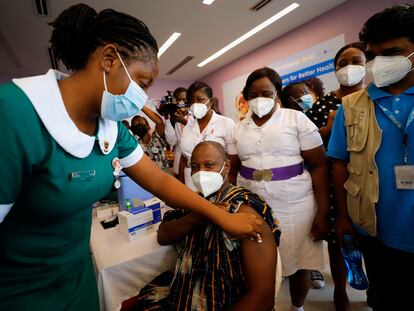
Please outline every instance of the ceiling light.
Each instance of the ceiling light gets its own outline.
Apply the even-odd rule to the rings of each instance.
[[[173,43],[177,40],[180,35],[181,37],[181,33],[178,33],[176,32],[172,34],[163,45],[159,48],[158,57],[159,58]]]
[[[203,2],[202,3],[206,5],[210,5],[216,0],[203,0]]]
[[[296,3],[293,3],[290,5],[262,23],[243,35],[232,42],[223,48],[206,59],[197,65],[198,67],[202,67],[220,56],[225,53],[229,50],[241,43],[269,25],[278,20],[300,6]]]

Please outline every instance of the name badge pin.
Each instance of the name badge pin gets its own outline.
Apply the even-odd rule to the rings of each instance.
[[[104,140],[103,144],[104,150],[104,152],[108,152],[109,150],[109,141],[108,140]]]
[[[117,156],[116,159],[115,157],[112,161],[112,166],[114,169],[115,170],[119,170],[119,172],[122,168],[120,160]]]

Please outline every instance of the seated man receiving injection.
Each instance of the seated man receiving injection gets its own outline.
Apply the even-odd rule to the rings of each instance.
[[[222,146],[216,142],[205,141],[196,146],[191,156],[191,173],[194,184],[202,195],[210,201],[221,206],[230,213],[243,212],[259,215],[267,222],[258,241],[247,239],[239,239],[232,237],[217,226],[195,213],[175,210],[166,213],[158,232],[158,242],[163,245],[174,244],[180,247],[175,271],[167,271],[156,278],[140,292],[135,310],[242,310],[269,311],[274,307],[275,275],[277,260],[277,248],[280,232],[271,214],[271,209],[261,197],[244,188],[231,185],[227,177],[230,167],[229,161]]]

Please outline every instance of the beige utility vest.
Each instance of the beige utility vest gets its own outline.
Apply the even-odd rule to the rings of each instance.
[[[378,169],[375,160],[375,155],[379,148],[381,143],[382,132],[378,125],[375,114],[375,104],[370,99],[366,89],[364,89],[347,96],[342,99],[347,139],[347,149],[350,154],[348,166],[349,177],[343,186],[347,191],[347,209],[351,220],[369,234],[375,236],[377,232],[375,205],[378,201],[379,193],[379,184]]]

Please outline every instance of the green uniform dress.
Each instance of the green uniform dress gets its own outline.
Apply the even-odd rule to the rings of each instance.
[[[123,167],[131,166],[141,159],[143,152],[136,141],[121,123],[100,119],[96,137],[89,136],[79,131],[67,113],[58,88],[57,79],[64,78],[62,73],[51,70],[45,75],[15,80],[10,83],[0,85],[0,293],[0,311],[29,310],[77,310],[99,310],[96,279],[89,246],[92,212],[92,204],[107,194],[114,182],[112,159],[119,157]]]

